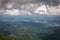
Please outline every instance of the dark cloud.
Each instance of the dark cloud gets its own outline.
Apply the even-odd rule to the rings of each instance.
[[[7,5],[12,3],[16,3],[14,4],[18,3],[20,4],[31,3],[37,3],[43,1],[55,1],[53,2],[58,1],[56,2],[60,1],[60,0],[0,0],[0,9],[2,7],[6,8]]]
[[[33,2],[39,2],[41,0],[0,0],[0,3],[3,4],[11,2],[17,2],[22,3]]]
[[[12,3],[16,3],[14,4],[18,3],[22,4],[29,3],[39,2],[41,0],[0,0],[0,8],[3,7],[1,8],[6,8],[7,5]]]

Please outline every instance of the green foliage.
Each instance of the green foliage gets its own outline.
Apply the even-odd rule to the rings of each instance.
[[[10,37],[0,35],[0,40],[16,40],[13,38],[8,38]]]
[[[33,35],[21,35],[17,37],[16,40],[42,40],[37,37],[38,36]]]
[[[51,38],[51,36],[50,35],[52,34],[55,33],[53,32],[55,29],[58,29],[58,28],[60,29],[59,27],[55,26],[48,25],[48,23],[42,23],[42,22],[39,22],[39,23],[34,23],[34,22],[2,22],[0,23],[0,29],[2,29],[5,30],[5,31],[2,32],[2,33],[7,33],[8,34],[10,32],[13,33],[14,35],[13,35],[15,38],[10,38],[10,37],[2,36],[0,35],[0,40],[45,40],[45,38],[49,37],[48,38]],[[9,30],[9,32],[6,32],[6,31]],[[52,35],[54,37],[55,35]],[[7,30],[5,30],[6,28]],[[1,33],[1,32],[0,33]],[[49,40],[49,39],[48,40]]]

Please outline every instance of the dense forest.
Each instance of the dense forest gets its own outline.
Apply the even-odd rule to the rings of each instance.
[[[27,21],[16,21],[16,22],[3,22],[2,21],[0,22],[0,35],[2,35],[2,36],[0,36],[1,38],[0,39],[5,40],[6,39],[6,40],[10,40],[11,39],[11,40],[60,40],[59,36],[60,37],[60,25],[59,24],[60,24],[60,21],[59,20],[48,20],[48,22],[46,22],[45,20],[39,20],[39,22],[33,22],[33,21],[27,22]],[[51,21],[53,21],[51,22]],[[3,36],[3,37],[2,37]],[[6,37],[5,37],[6,36]],[[3,38],[3,39],[2,39]]]

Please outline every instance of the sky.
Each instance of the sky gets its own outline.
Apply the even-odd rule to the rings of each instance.
[[[19,10],[22,15],[24,12],[25,14],[27,13],[28,15],[30,12],[27,11],[25,10],[25,5],[26,3],[35,3],[35,2],[39,2],[39,0],[0,0],[0,9],[3,9],[3,10],[0,10],[1,15],[3,13],[4,16],[5,14],[10,14],[10,15],[19,15]],[[30,9],[30,8],[29,8]],[[11,10],[10,10],[11,9]],[[20,10],[19,9],[20,9]],[[24,11],[25,10],[25,11]]]
[[[46,1],[44,0],[0,0],[0,9],[1,7],[8,8],[9,7],[10,8],[15,4],[21,4],[32,3],[40,3],[42,1]],[[58,1],[54,0],[54,3],[56,1],[57,2],[60,0],[56,0]],[[53,2],[53,1],[52,1],[52,2]]]
[[[15,5],[17,5],[29,3],[37,3],[41,1],[39,0],[0,0],[0,8],[6,8],[4,9],[11,8]]]
[[[26,15],[37,14],[44,14],[51,15],[49,14],[56,15],[60,13],[59,11],[60,9],[55,6],[53,7],[49,7],[48,5],[46,6],[47,5],[43,2],[40,2],[40,0],[0,0],[0,14],[5,15],[24,15],[28,14]],[[54,5],[54,3],[50,3],[49,5]],[[60,7],[59,4],[58,6]],[[51,9],[52,9],[52,10],[51,11]],[[56,9],[56,10],[55,11],[55,9]]]

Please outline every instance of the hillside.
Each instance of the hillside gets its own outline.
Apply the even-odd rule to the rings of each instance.
[[[10,37],[12,38],[6,36],[0,35],[0,40],[15,40],[15,38],[14,38]]]
[[[47,22],[42,21],[40,22],[27,22],[23,21],[9,22],[2,22],[1,20],[0,25],[0,34],[10,37],[12,37],[16,39],[17,40],[47,40],[45,39],[49,40],[50,39],[52,40],[53,37],[53,39],[56,38],[58,39],[60,36],[57,35],[60,35],[59,32],[60,34],[59,30],[60,32],[60,26],[58,22],[57,23],[55,22],[50,23],[51,20]],[[54,37],[55,35],[59,37]],[[9,38],[5,39],[7,40]],[[60,22],[60,21],[59,20],[59,22]],[[48,39],[48,38],[49,38],[49,39]]]

